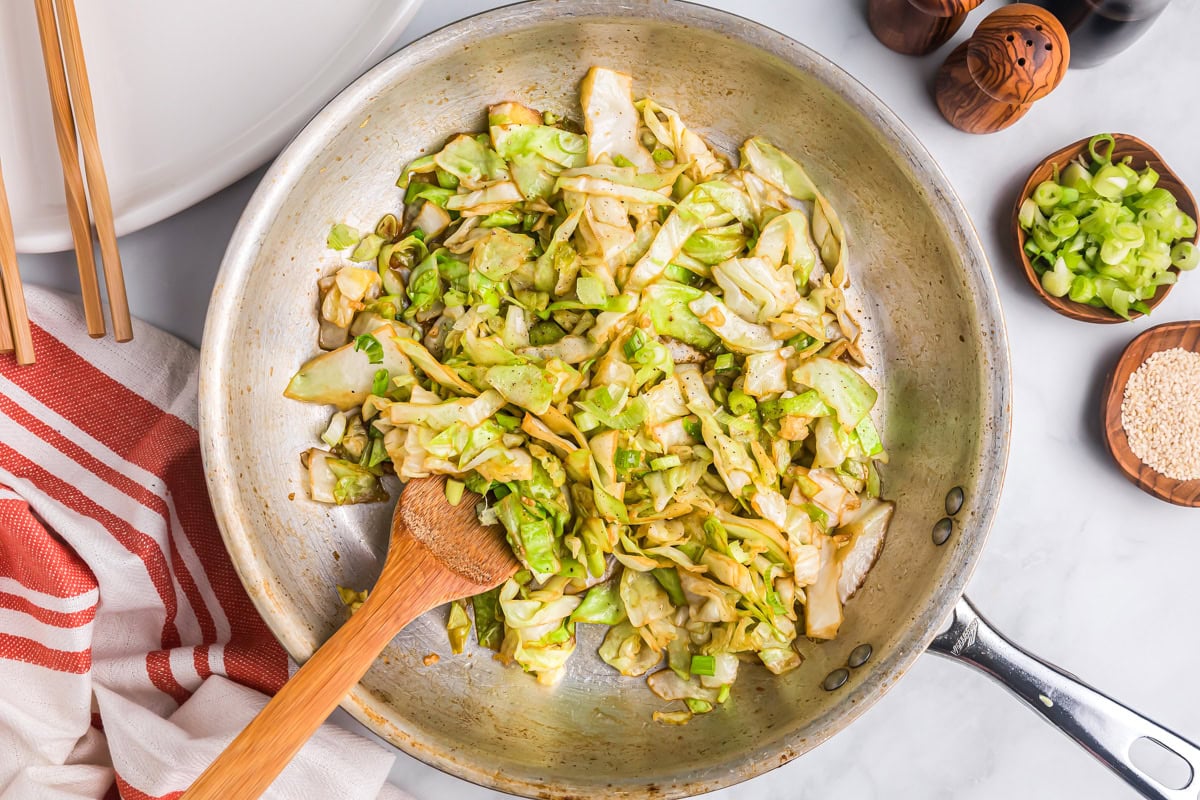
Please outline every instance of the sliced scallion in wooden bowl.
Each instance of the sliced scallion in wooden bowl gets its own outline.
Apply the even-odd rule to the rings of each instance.
[[[1019,256],[1028,279],[1043,300],[1061,313],[1078,320],[1105,323],[1121,322],[1147,313],[1163,299],[1181,272],[1200,265],[1200,252],[1197,248],[1196,203],[1190,192],[1154,149],[1141,140],[1126,134],[1102,134],[1075,143],[1049,156],[1031,173],[1013,210],[1013,225]]]

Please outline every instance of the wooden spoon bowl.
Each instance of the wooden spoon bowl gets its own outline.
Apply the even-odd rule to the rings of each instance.
[[[1131,375],[1154,353],[1179,347],[1192,352],[1200,352],[1200,320],[1168,323],[1151,328],[1134,338],[1126,348],[1108,378],[1104,392],[1103,421],[1107,448],[1124,474],[1143,491],[1174,504],[1189,507],[1200,507],[1200,479],[1183,481],[1167,477],[1151,469],[1130,448],[1122,420],[1122,406],[1125,388]]]
[[[1030,258],[1025,251],[1026,233],[1019,224],[1019,211],[1023,202],[1040,183],[1051,178],[1056,164],[1060,169],[1081,154],[1088,160],[1089,136],[1055,152],[1042,161],[1029,177],[1017,198],[1012,211],[1012,226],[1017,256],[1023,266],[1026,278],[1040,298],[1055,311],[1076,320],[1097,323],[1120,323],[1126,320],[1107,308],[1076,302],[1067,297],[1055,297],[1046,292]],[[1160,175],[1157,186],[1167,189],[1176,197],[1179,208],[1193,218],[1197,217],[1196,201],[1191,192],[1154,149],[1137,137],[1127,134],[1114,134],[1113,162],[1131,156],[1131,167],[1139,171],[1149,164]],[[1174,284],[1160,286],[1154,296],[1145,303],[1152,309],[1162,302]],[[1135,319],[1143,315],[1139,312],[1131,311],[1130,318]],[[1178,268],[1172,267],[1172,271],[1179,273]]]
[[[403,489],[393,515],[389,548],[381,575],[362,606],[324,643],[179,799],[184,800],[254,800],[262,794],[362,676],[394,636],[418,615],[451,600],[471,596],[498,586],[514,574],[519,566],[506,542],[501,526],[481,526],[475,512],[477,496],[466,492],[458,504],[451,507],[445,496],[446,478],[438,476],[410,481]]]

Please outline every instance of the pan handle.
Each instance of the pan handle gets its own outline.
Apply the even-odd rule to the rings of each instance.
[[[993,678],[1125,780],[1143,796],[1155,800],[1194,800],[1200,761],[1200,749],[1195,745],[1019,647],[991,626],[964,596],[954,608],[949,626],[932,641],[929,651],[968,664]],[[1168,787],[1134,764],[1130,756],[1133,744],[1143,737],[1182,758],[1190,770],[1187,776],[1176,781],[1177,787]]]

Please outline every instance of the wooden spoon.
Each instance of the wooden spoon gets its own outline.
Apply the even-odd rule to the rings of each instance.
[[[445,477],[409,481],[402,491],[393,516],[389,548],[383,571],[364,604],[301,668],[181,797],[185,800],[251,800],[260,796],[360,679],[394,636],[415,618],[438,605],[492,589],[514,574],[518,566],[499,526],[481,526],[475,512],[478,496],[467,493],[456,507],[445,500]]]

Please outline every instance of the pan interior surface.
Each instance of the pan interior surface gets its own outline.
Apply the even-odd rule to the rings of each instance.
[[[295,659],[305,659],[347,617],[335,587],[369,588],[381,568],[392,504],[335,508],[310,502],[299,453],[316,443],[330,411],[286,400],[281,393],[294,370],[317,351],[316,280],[343,262],[324,246],[329,227],[340,220],[365,230],[403,201],[395,182],[402,164],[436,149],[454,132],[485,129],[487,104],[511,99],[578,119],[578,84],[589,66],[605,64],[634,74],[636,96],[650,94],[729,154],[750,135],[763,135],[803,162],[841,216],[848,232],[852,288],[847,294],[860,311],[872,382],[882,390],[876,417],[892,460],[883,470],[884,494],[899,505],[883,554],[860,593],[849,603],[841,635],[831,643],[803,643],[804,665],[784,677],[744,664],[728,705],[681,728],[653,724],[650,712],[666,707],[639,680],[622,678],[595,655],[604,629],[579,625],[579,646],[560,685],[549,689],[477,648],[450,655],[441,609],[424,616],[394,640],[346,704],[371,729],[418,758],[472,781],[529,796],[669,797],[716,789],[759,774],[811,748],[850,722],[884,692],[924,648],[959,595],[981,548],[998,498],[1008,443],[1008,362],[1001,315],[985,258],[962,207],[927,153],[879,101],[828,61],[779,34],[728,14],[683,4],[585,0],[513,6],[456,24],[409,47],[364,77],[324,110],[277,161],[245,213],[222,268],[204,339],[200,403],[209,487],[233,561],[264,618]],[[958,485],[967,498],[948,542],[939,548],[931,538],[948,490]],[[874,653],[836,692],[822,689],[824,678],[864,642]],[[434,667],[421,662],[431,652],[442,656]]]

